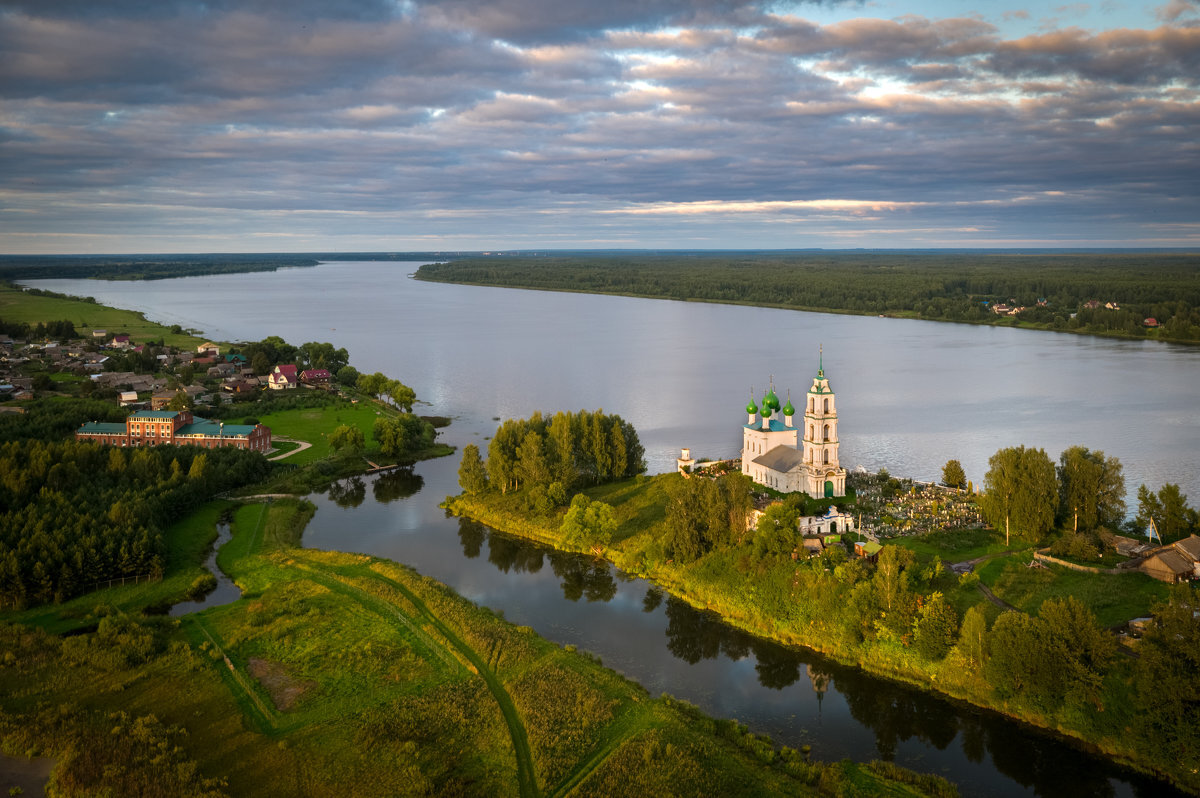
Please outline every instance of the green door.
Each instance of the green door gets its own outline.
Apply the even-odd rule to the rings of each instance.
[[[834,498],[834,486],[832,481],[825,481],[824,492],[825,498]]]

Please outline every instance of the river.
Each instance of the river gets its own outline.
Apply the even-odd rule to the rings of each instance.
[[[483,448],[498,418],[525,417],[535,410],[602,408],[630,420],[639,431],[651,472],[670,470],[681,446],[711,458],[737,454],[749,390],[760,396],[772,376],[779,393],[805,394],[823,347],[825,370],[838,399],[843,465],[935,480],[945,460],[956,457],[978,484],[995,449],[1018,444],[1043,447],[1053,459],[1067,446],[1084,445],[1121,459],[1131,495],[1139,483],[1177,482],[1191,497],[1200,497],[1200,421],[1194,401],[1200,349],[998,328],[641,299],[432,284],[407,279],[417,264],[337,263],[265,274],[225,275],[150,282],[36,281],[34,285],[144,312],[156,321],[196,328],[215,339],[252,340],[276,334],[294,343],[320,339],[348,349],[359,370],[386,372],[412,386],[431,412],[455,417],[441,437],[457,447],[474,441]],[[457,457],[342,485],[314,499],[320,507],[305,536],[305,545],[375,554],[404,562],[557,642],[587,649],[655,694],[667,690],[715,715],[737,718],[786,745],[811,745],[816,758],[886,759],[948,776],[969,795],[1162,795],[1163,787],[1017,724],[896,686],[809,655],[757,641],[586,558],[561,555],[446,516],[435,505],[456,487]]]

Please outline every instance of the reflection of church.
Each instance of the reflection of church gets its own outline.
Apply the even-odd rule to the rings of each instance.
[[[743,428],[742,470],[756,482],[784,493],[803,492],[815,498],[845,496],[846,470],[839,465],[839,444],[835,398],[823,373],[823,358],[806,398],[806,404],[800,426],[796,426],[796,412],[789,395],[786,404],[781,407],[772,385],[758,406],[752,397],[746,409],[749,417]]]

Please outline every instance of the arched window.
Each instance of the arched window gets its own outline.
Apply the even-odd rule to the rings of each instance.
[[[829,406],[829,400],[827,397],[824,401],[824,413],[828,413],[830,409]]]
[[[828,464],[829,462],[829,453],[827,449],[825,452],[824,450],[823,460],[824,464]]]
[[[814,426],[810,423],[808,436],[810,440],[815,439],[815,430]]]
[[[830,427],[827,423],[824,427],[824,440],[829,442],[830,438]]]

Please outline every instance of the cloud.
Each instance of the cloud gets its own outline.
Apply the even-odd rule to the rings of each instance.
[[[1158,28],[1094,30],[1067,28],[1012,39],[981,18],[845,18],[823,24],[765,5],[738,2],[554,3],[544,0],[477,2],[181,2],[8,3],[0,17],[0,207],[0,247],[37,240],[50,248],[56,230],[160,242],[166,231],[200,242],[217,229],[256,243],[268,232],[301,240],[421,240],[440,235],[475,241],[492,234],[515,242],[629,240],[794,245],[786,236],[887,236],[908,226],[923,243],[940,231],[956,244],[969,235],[1050,237],[1056,223],[1064,236],[1175,236],[1194,217],[1200,176],[1193,131],[1200,127],[1200,27],[1186,24],[1184,9]]]

